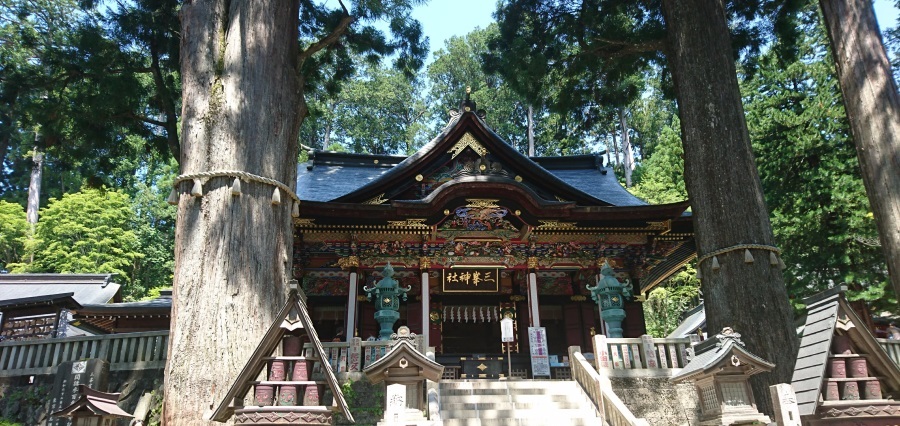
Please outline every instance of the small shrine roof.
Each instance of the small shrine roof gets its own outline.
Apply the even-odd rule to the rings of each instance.
[[[95,390],[82,383],[79,387],[80,397],[76,401],[66,408],[52,414],[55,417],[71,417],[83,413],[94,416],[111,416],[129,418],[135,417],[133,415],[126,412],[116,405],[121,393],[108,393]]]
[[[371,383],[376,384],[388,379],[388,369],[402,360],[410,367],[420,367],[422,377],[435,382],[440,381],[444,366],[430,359],[416,349],[410,341],[406,340],[398,340],[394,345],[390,351],[381,358],[364,369],[364,371]]]
[[[690,361],[677,375],[673,376],[672,380],[677,382],[686,380],[715,368],[721,363],[726,362],[726,357],[737,354],[742,356],[741,362],[754,364],[760,370],[772,370],[775,365],[757,356],[745,348],[743,343],[740,339],[740,333],[723,332],[694,346],[694,356]]]
[[[826,378],[828,360],[832,355],[832,341],[836,332],[848,335],[858,355],[864,355],[868,362],[868,368],[877,373],[869,375],[881,377],[885,386],[891,394],[900,390],[900,368],[886,354],[864,322],[851,307],[844,296],[847,286],[839,286],[802,300],[807,306],[807,316],[791,383],[796,395],[800,416],[808,416],[816,414],[816,410],[822,403],[820,398]],[[862,400],[858,402],[864,406],[871,401]]]
[[[286,332],[301,330],[306,333],[315,352],[315,356],[319,362],[328,359],[311,320],[304,297],[299,289],[293,288],[289,294],[285,305],[277,315],[275,320],[260,340],[259,344],[229,389],[222,401],[212,414],[210,419],[219,422],[225,422],[234,415],[236,398],[241,398],[248,393],[252,386],[251,381],[257,377],[267,364],[264,358],[272,355]],[[340,387],[334,372],[330,367],[326,366],[323,370],[326,384],[332,392],[334,397],[334,404],[351,423],[355,422]]]

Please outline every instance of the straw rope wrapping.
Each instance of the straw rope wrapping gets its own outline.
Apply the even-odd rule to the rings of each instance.
[[[698,267],[702,262],[720,254],[743,249],[758,249],[772,252],[779,256],[781,255],[781,250],[774,246],[758,244],[739,244],[714,251],[699,258],[697,263]]]
[[[299,205],[300,199],[292,189],[283,183],[273,179],[260,176],[242,171],[214,171],[212,172],[204,172],[181,175],[177,177],[173,183],[173,187],[177,187],[181,182],[187,181],[191,181],[195,179],[201,179],[204,184],[208,179],[216,177],[234,177],[239,178],[244,181],[251,181],[275,186],[285,192]]]

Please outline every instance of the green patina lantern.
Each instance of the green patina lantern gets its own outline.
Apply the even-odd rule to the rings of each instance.
[[[607,325],[607,333],[610,338],[623,338],[622,322],[626,315],[623,308],[625,300],[631,298],[632,292],[632,287],[630,281],[626,280],[624,284],[620,283],[618,279],[614,276],[615,272],[608,262],[604,262],[600,272],[601,278],[597,281],[597,285],[593,287],[589,285],[585,286],[591,293],[592,299],[597,302],[600,308],[601,318]]]
[[[400,317],[399,310],[400,297],[405,301],[407,300],[407,292],[411,290],[411,287],[401,288],[397,280],[393,279],[394,270],[389,262],[382,271],[383,278],[372,287],[364,287],[363,289],[367,294],[368,300],[373,301],[378,309],[373,316],[380,325],[379,340],[389,340],[393,332],[393,326]]]

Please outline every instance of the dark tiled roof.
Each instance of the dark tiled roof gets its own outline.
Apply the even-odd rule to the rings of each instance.
[[[67,293],[53,294],[14,299],[7,299],[0,301],[0,310],[17,308],[40,305],[56,305],[71,309],[77,309],[82,307],[72,297],[74,293]]]
[[[587,203],[618,206],[643,206],[647,203],[630,194],[617,180],[611,169],[602,168],[602,158],[597,154],[556,157],[528,157],[518,152],[486,126],[481,118],[472,113],[465,113],[454,117],[435,138],[409,157],[327,152],[313,152],[309,163],[299,166],[297,182],[297,192],[301,200],[326,202],[335,200],[345,196],[358,197],[368,193],[378,193],[377,189],[386,185],[417,168],[427,168],[434,158],[432,152],[447,143],[447,139],[464,131],[482,134],[478,139],[514,173],[530,173],[532,184],[554,188],[553,193],[568,194]]]
[[[121,285],[112,281],[112,274],[0,274],[0,300],[17,299],[29,297],[49,295],[72,292],[74,300],[83,305],[107,303],[115,299]]]
[[[641,292],[648,292],[658,284],[678,270],[685,264],[696,257],[696,245],[694,239],[690,239],[666,256],[665,260],[654,266],[649,272],[641,281]]]
[[[309,163],[299,165],[297,182],[298,194],[301,200],[327,202],[348,194],[386,175],[395,163],[397,157],[326,152],[317,154],[312,168]],[[548,168],[548,172],[565,183],[590,196],[617,206],[640,206],[648,204],[627,191],[617,180],[611,169],[583,168]],[[379,164],[358,162],[356,156],[372,160],[380,158]],[[564,163],[570,157],[551,157],[555,160],[560,160]],[[542,165],[543,157],[532,158]]]
[[[118,315],[138,314],[169,315],[172,307],[172,302],[171,291],[167,294],[161,294],[161,296],[151,300],[134,302],[102,304],[86,304],[75,312],[76,316],[95,315],[109,315],[113,316]]]
[[[685,316],[681,323],[666,338],[683,338],[696,333],[697,329],[700,328],[705,329],[706,325],[706,320],[704,306],[701,302],[701,304],[685,313]]]
[[[352,192],[364,185],[375,180],[390,170],[390,167],[378,166],[347,165],[333,164],[316,165],[310,169],[308,163],[299,165],[297,184],[297,193],[301,200],[327,202]],[[322,155],[320,152],[319,157],[324,157],[329,154]]]
[[[640,206],[649,204],[630,193],[620,184],[611,168],[605,168],[601,170],[595,169],[549,169],[548,171],[561,180],[579,190],[593,197],[607,202],[616,206]]]

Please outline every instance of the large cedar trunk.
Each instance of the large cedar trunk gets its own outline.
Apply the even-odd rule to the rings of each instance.
[[[180,183],[176,233],[174,299],[165,386],[164,424],[178,426],[216,424],[205,420],[221,400],[284,302],[292,254],[291,199],[282,192],[282,205],[272,205],[273,186],[243,181],[241,196],[233,196],[230,189],[233,178],[219,177],[206,181],[201,198],[190,197],[191,182]],[[181,174],[236,170],[271,178],[293,187],[296,174],[299,125],[304,114],[296,70],[298,3],[272,0],[198,0],[184,3],[181,14],[182,24],[183,132]]]
[[[882,248],[895,294],[900,296],[900,136],[900,97],[882,41],[871,0],[819,0],[830,39],[845,107],[857,151],[864,184],[878,229]]]
[[[676,88],[683,138],[686,182],[691,204],[699,256],[739,244],[774,245],[774,239],[763,196],[743,112],[725,12],[721,0],[664,0],[663,5],[668,34],[668,58]],[[778,365],[772,374],[758,374],[752,382],[756,401],[765,412],[771,412],[767,386],[790,381],[799,342],[793,329],[791,309],[780,269],[770,265],[768,250],[752,249],[753,263],[744,263],[744,250],[733,251],[717,256],[722,268],[714,271],[709,260],[699,264],[709,333],[713,335],[728,325],[741,333],[749,350]]]

